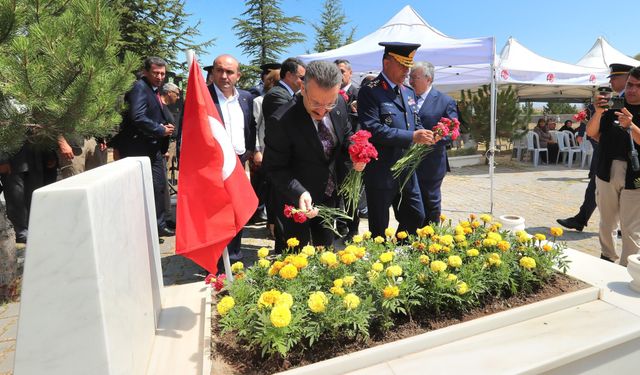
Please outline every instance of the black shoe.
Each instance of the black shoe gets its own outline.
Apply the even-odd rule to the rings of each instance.
[[[575,219],[576,218],[571,217],[570,218],[564,219],[557,219],[556,221],[565,228],[574,229],[580,232],[583,230],[584,226]]]
[[[605,256],[602,254],[601,253],[600,259],[613,263],[615,263],[614,261],[606,256]]]
[[[175,236],[175,232],[174,231],[170,229],[165,227],[165,228],[158,229],[158,235],[162,237],[168,237]]]
[[[173,230],[175,231],[176,225],[174,221],[170,220],[166,220],[165,222],[168,229]]]
[[[622,233],[620,229],[618,229],[617,232],[617,237],[620,238],[622,237]]]

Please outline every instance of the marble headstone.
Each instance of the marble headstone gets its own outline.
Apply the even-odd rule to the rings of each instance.
[[[30,374],[142,374],[146,371],[161,307],[161,273],[150,164],[148,158],[127,158],[38,189],[33,196],[24,273],[14,370],[15,375]]]

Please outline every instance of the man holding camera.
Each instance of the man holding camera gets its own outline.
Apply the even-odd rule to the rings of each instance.
[[[638,160],[638,151],[640,143],[640,95],[640,67],[631,69],[625,87],[625,94],[621,108],[616,105],[620,100],[614,100],[604,92],[596,96],[595,111],[587,125],[587,135],[599,141],[599,158],[596,171],[596,199],[600,212],[599,237],[603,259],[614,261],[619,258],[615,250],[615,232],[619,221],[622,234],[622,251],[619,264],[626,267],[628,255],[637,254],[640,249],[640,215],[636,215],[640,207],[640,164]]]

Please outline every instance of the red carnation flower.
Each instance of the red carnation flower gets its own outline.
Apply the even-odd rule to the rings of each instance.
[[[289,205],[285,205],[284,208],[284,214],[286,218],[291,218],[294,211],[294,207]]]

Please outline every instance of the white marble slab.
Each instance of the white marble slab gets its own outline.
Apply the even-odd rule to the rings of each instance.
[[[146,370],[154,339],[156,321],[159,315],[161,302],[160,287],[161,273],[152,189],[150,164],[147,158],[127,158],[61,181],[38,190],[34,193],[30,220],[30,235],[26,255],[15,363],[15,374],[143,374]]]

